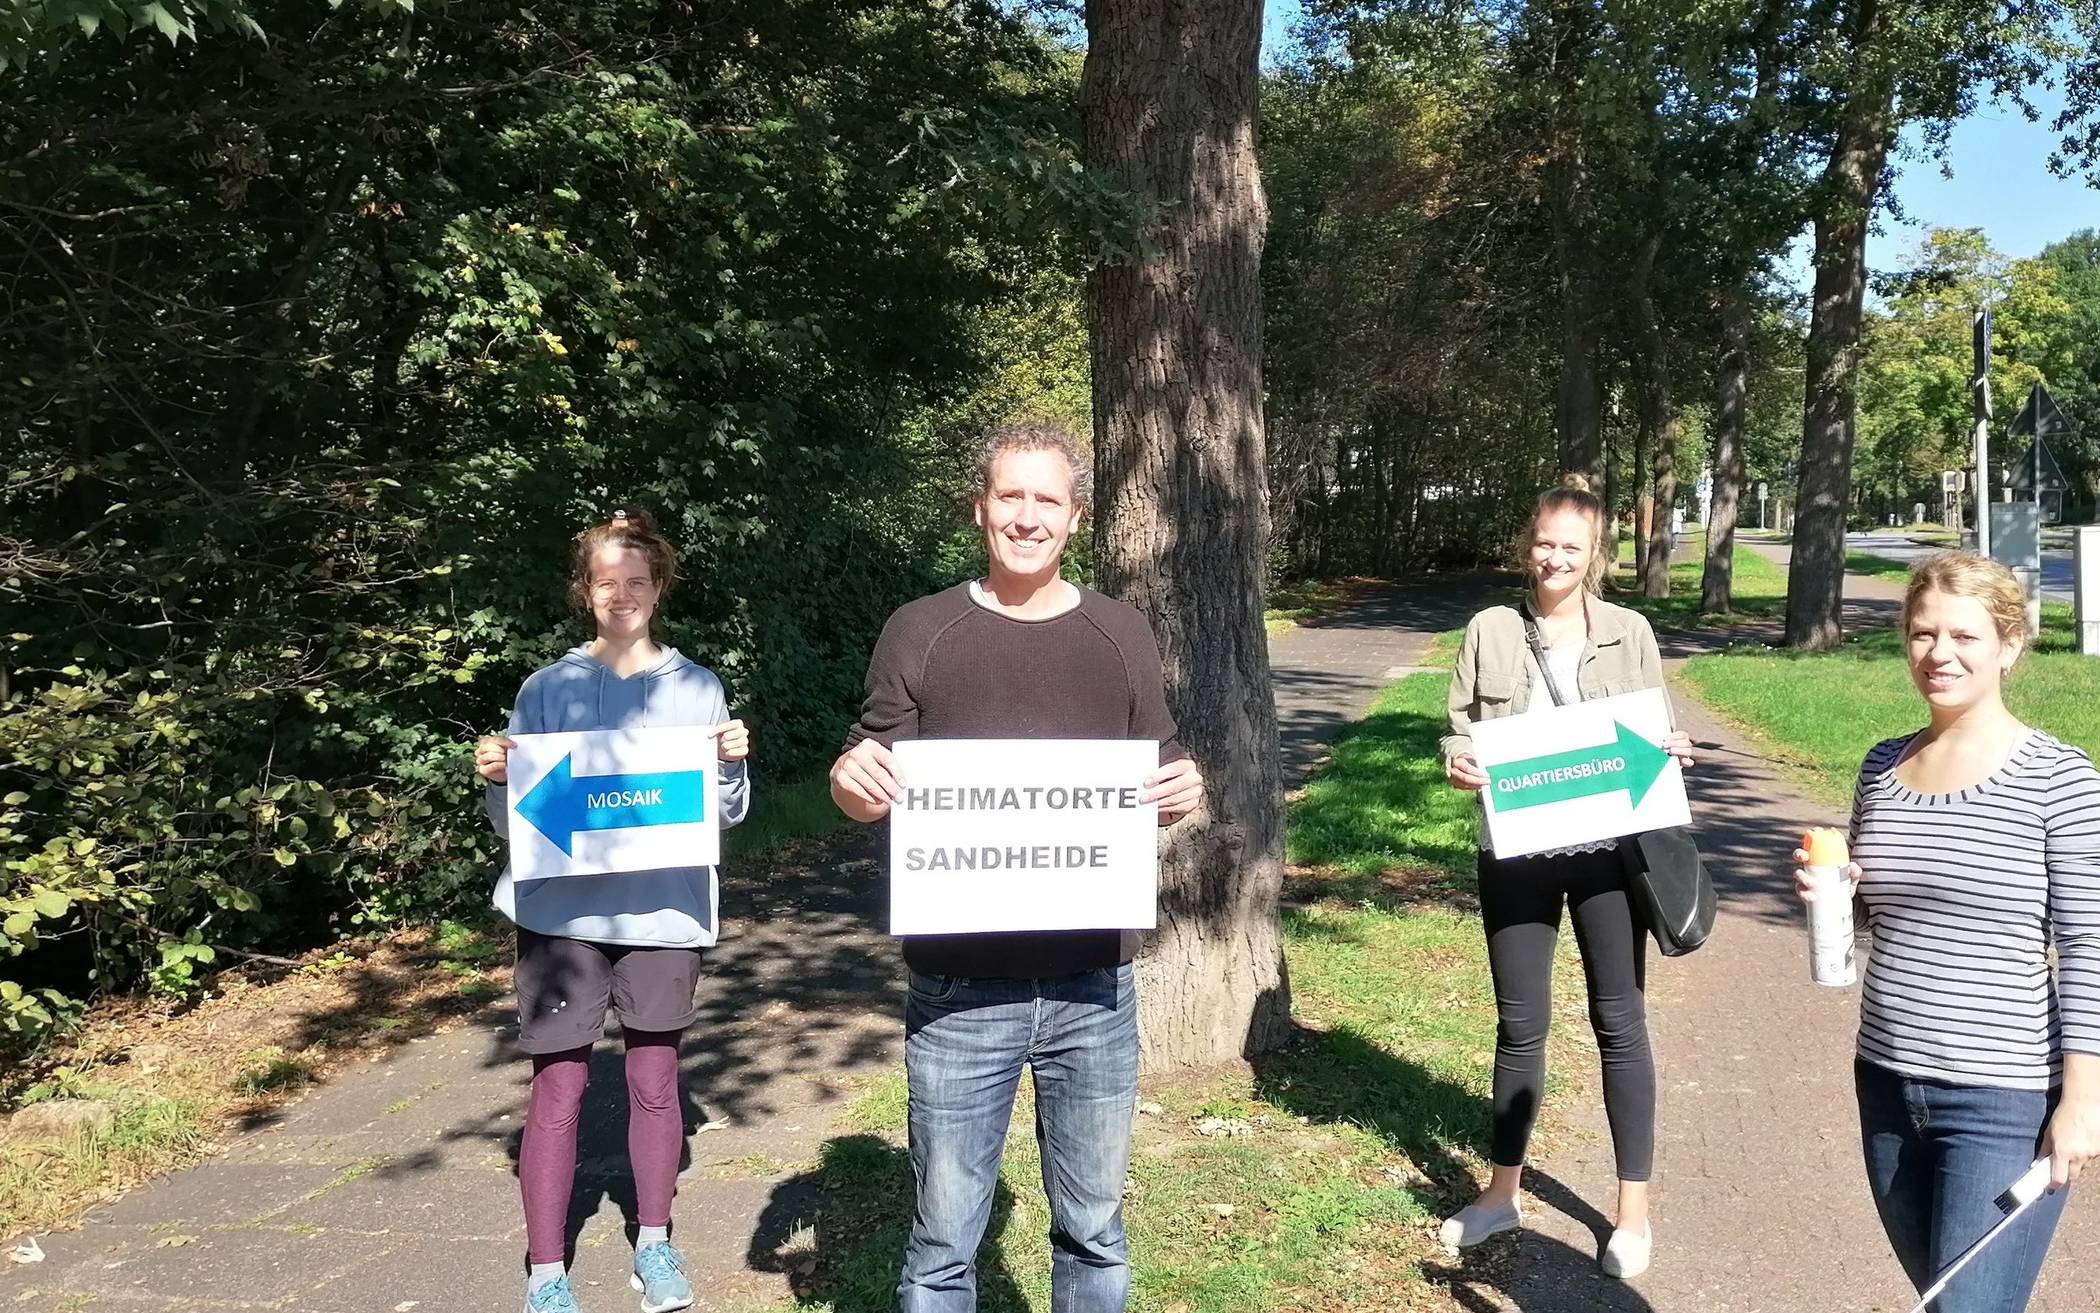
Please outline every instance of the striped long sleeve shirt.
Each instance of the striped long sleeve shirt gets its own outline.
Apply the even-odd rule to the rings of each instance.
[[[1858,1057],[1899,1073],[1967,1085],[2043,1090],[2059,1082],[2062,1053],[2100,1054],[2100,774],[2084,752],[2032,729],[1995,774],[1958,794],[1920,795],[1902,786],[1893,769],[1915,734],[1879,743],[1864,760],[1855,796],[1851,830],[1871,946],[1861,1005]],[[2058,961],[2053,980],[2047,953],[2053,944]]]

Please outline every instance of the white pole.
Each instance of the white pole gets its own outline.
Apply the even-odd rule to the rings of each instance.
[[[2081,526],[2076,530],[2074,558],[2074,591],[2079,649],[2083,655],[2100,656],[2100,526]]]

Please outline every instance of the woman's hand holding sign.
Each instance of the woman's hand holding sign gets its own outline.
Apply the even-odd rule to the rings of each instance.
[[[1145,802],[1157,802],[1159,809],[1159,824],[1168,825],[1193,811],[1201,800],[1203,792],[1203,779],[1194,761],[1189,758],[1182,758],[1165,765],[1145,779],[1140,799]]]
[[[1469,792],[1476,792],[1488,786],[1489,777],[1473,754],[1465,753],[1452,758],[1447,770],[1447,778],[1452,787]]]
[[[709,727],[708,732],[718,739],[718,760],[727,763],[744,761],[750,754],[750,738],[748,729],[740,719],[732,719],[721,724]]]
[[[1664,737],[1660,745],[1670,756],[1677,760],[1680,768],[1689,768],[1694,764],[1693,749],[1693,741],[1688,733],[1676,729]]]
[[[506,736],[484,736],[477,741],[475,753],[475,766],[477,774],[489,783],[500,785],[507,783],[507,760],[509,750],[516,746],[515,742]]]

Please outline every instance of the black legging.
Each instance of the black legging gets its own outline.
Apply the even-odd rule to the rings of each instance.
[[[1590,1015],[1602,1062],[1603,1092],[1619,1180],[1646,1181],[1652,1173],[1656,1084],[1644,1013],[1646,933],[1630,902],[1620,855],[1606,852],[1499,860],[1483,852],[1479,865],[1480,898],[1499,1017],[1493,1084],[1492,1162],[1501,1166],[1521,1166],[1543,1093],[1546,1043],[1551,1015],[1551,975],[1563,903],[1568,903],[1587,982]]]

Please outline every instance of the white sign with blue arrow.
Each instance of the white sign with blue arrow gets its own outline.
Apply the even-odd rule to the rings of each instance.
[[[516,880],[716,865],[719,860],[718,793],[716,739],[703,728],[690,727],[515,735],[509,758],[508,804],[511,871]]]

